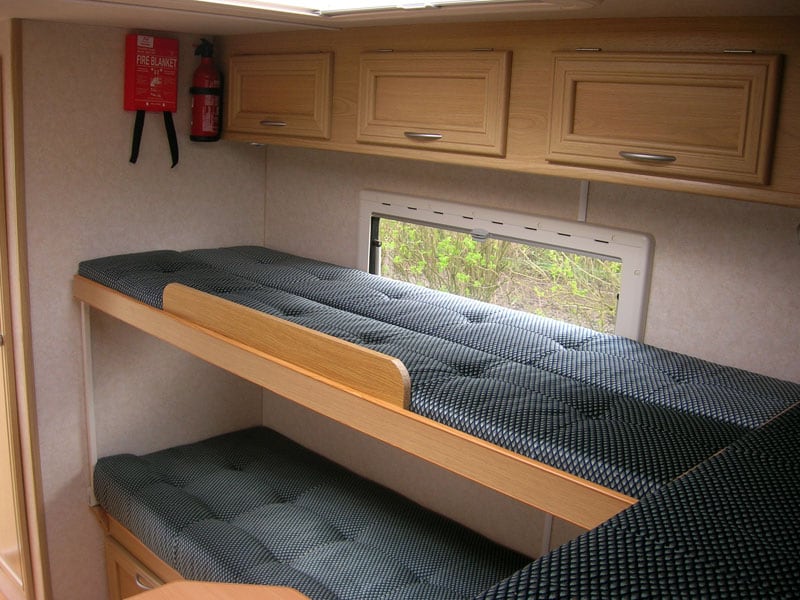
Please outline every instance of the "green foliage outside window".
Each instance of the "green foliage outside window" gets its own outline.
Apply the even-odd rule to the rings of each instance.
[[[496,239],[476,241],[469,234],[382,218],[380,222],[380,237],[382,244],[381,274],[387,277],[577,324],[600,331],[613,333],[615,329],[617,296],[620,287],[621,263],[616,260],[578,254],[573,252]]]

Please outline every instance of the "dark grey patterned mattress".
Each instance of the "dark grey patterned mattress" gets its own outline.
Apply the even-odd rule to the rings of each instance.
[[[103,258],[82,262],[79,274],[159,308],[166,284],[181,283],[399,358],[406,365],[412,380],[411,410],[452,427],[618,491],[639,498],[662,487],[800,400],[800,385],[754,374],[564,323],[375,276],[362,272],[253,246],[182,252],[160,251]]]
[[[528,600],[713,599],[760,600],[800,599],[800,406],[737,441],[684,476],[643,498],[640,502],[601,525],[534,562],[480,596],[480,600],[524,599]]]
[[[451,600],[471,598],[515,572],[531,560],[502,547],[375,484],[362,479],[265,428],[254,428],[142,456],[120,455],[100,459],[95,468],[94,490],[101,505],[161,558],[188,579],[288,586],[299,590],[314,600]]]

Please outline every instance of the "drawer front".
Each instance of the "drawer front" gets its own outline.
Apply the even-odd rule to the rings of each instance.
[[[111,538],[106,537],[106,562],[110,595],[111,600],[122,600],[163,585],[163,581],[128,552],[121,545]]]
[[[235,56],[230,59],[226,128],[230,131],[257,134],[261,136],[290,136],[325,139],[330,138],[332,83],[332,55],[328,53],[308,54]]]
[[[550,161],[674,176],[760,184],[768,182],[778,91],[780,57],[753,55],[638,55],[599,53],[595,55],[558,54],[555,59],[551,124],[547,157]]]
[[[510,61],[510,52],[477,51],[473,52],[370,53],[362,55],[360,67],[357,141],[361,142],[496,156],[505,155]]]

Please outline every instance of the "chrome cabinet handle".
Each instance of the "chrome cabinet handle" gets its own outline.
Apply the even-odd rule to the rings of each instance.
[[[676,156],[645,153],[621,151],[618,154],[623,158],[629,160],[651,162],[655,162],[664,163],[673,162],[677,160]]]
[[[432,141],[439,140],[443,138],[443,134],[406,131],[403,135],[409,139],[425,141]]]
[[[146,591],[154,589],[154,586],[149,584],[145,581],[140,573],[136,573],[135,576],[134,581],[137,587],[141,589]]]
[[[282,127],[287,126],[287,123],[283,121],[271,120],[263,120],[259,122],[260,125],[265,126],[278,127]]]

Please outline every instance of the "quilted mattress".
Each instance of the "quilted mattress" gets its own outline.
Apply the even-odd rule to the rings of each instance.
[[[567,599],[596,600],[661,598],[695,600],[699,598],[757,600],[797,599],[800,595],[800,468],[797,460],[800,453],[800,408],[795,408],[762,428],[744,436],[690,472],[653,493],[601,525],[534,562],[480,596],[480,600],[503,600],[507,599],[546,600]]]
[[[164,286],[175,281],[399,358],[404,363],[412,379],[411,410],[452,427],[615,490],[639,498],[662,487],[800,400],[800,385],[754,374],[572,325],[372,275],[363,272],[258,247],[238,247],[180,252],[167,250],[100,258],[80,263],[79,274],[160,309]]]
[[[443,600],[471,598],[519,569],[530,560],[499,546],[375,484],[358,477],[265,428],[254,428],[142,456],[120,455],[100,459],[95,468],[94,490],[101,506],[186,579],[288,586],[299,590],[314,600]]]

